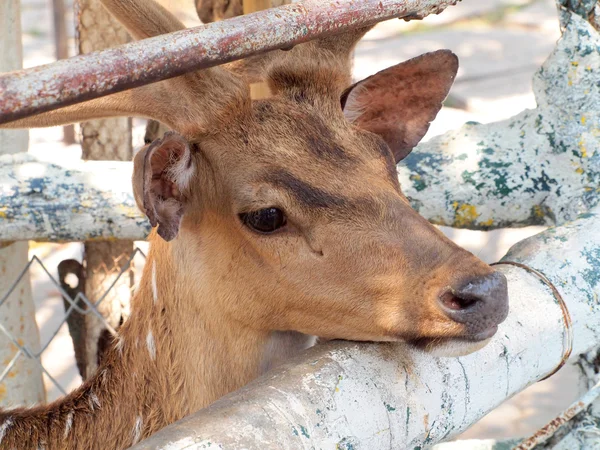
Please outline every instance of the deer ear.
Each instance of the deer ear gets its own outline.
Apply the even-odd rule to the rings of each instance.
[[[347,119],[359,127],[380,135],[387,143],[391,149],[397,162],[405,158],[423,137],[442,106],[442,103],[447,96],[455,78],[458,68],[458,58],[448,49],[425,54],[384,70],[351,86],[344,91],[341,98],[342,108]]]
[[[134,160],[133,181],[133,189],[136,202],[141,211],[145,213],[153,227],[158,226],[158,234],[167,241],[174,239],[178,233],[180,225],[186,206],[186,194],[189,190],[195,171],[195,165],[188,142],[180,135],[174,132],[167,132],[162,139],[158,139],[142,148],[135,156]]]

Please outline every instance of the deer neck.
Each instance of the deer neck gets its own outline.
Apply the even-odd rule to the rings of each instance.
[[[0,447],[37,448],[126,448],[171,423],[211,403],[222,396],[242,386],[287,358],[312,345],[315,341],[312,337],[293,332],[266,332],[251,329],[232,322],[210,305],[214,300],[215,291],[186,279],[172,247],[157,238],[153,240],[141,281],[132,303],[132,312],[96,374],[71,394],[47,406],[0,412]]]

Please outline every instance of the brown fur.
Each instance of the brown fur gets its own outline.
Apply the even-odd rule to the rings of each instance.
[[[430,55],[396,70],[410,81],[409,97],[398,88],[403,81],[385,75],[385,92],[363,99],[372,87],[383,90],[375,77],[345,99],[359,103],[350,123],[341,107],[342,92],[350,85],[350,54],[365,29],[296,46],[289,52],[278,51],[240,63],[210,69],[11,123],[13,127],[53,125],[115,115],[134,115],[158,119],[177,132],[141,149],[134,161],[133,187],[138,204],[158,228],[150,236],[151,248],[139,288],[132,302],[132,312],[98,373],[73,393],[50,405],[0,412],[0,447],[5,448],[123,448],[240,387],[286,356],[307,345],[308,335],[356,340],[421,342],[428,346],[455,342],[466,353],[483,345],[461,341],[471,333],[466,325],[451,321],[439,308],[438,298],[442,290],[493,271],[490,267],[452,243],[410,207],[395,177],[395,161],[388,146],[402,141],[402,155],[422,137],[446,93],[456,69],[440,55]],[[138,39],[180,29],[183,25],[150,0],[102,0]],[[283,209],[289,224],[270,235],[257,234],[240,222],[239,214],[271,207]],[[274,94],[273,99],[251,102],[247,81],[266,78]],[[384,96],[394,92],[393,102]]]

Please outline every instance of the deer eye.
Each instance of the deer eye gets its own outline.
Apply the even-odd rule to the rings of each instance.
[[[287,219],[283,211],[277,208],[267,208],[259,210],[240,214],[240,219],[246,226],[255,231],[262,233],[271,233],[282,227],[286,224]]]

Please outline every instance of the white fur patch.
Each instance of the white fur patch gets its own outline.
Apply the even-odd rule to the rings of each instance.
[[[347,120],[352,123],[354,122],[364,114],[366,107],[364,103],[359,103],[358,98],[362,95],[363,97],[367,96],[366,87],[361,84],[355,86],[348,96],[346,102],[343,112]]]
[[[146,338],[146,342],[149,353],[152,360],[156,360],[156,350],[155,343],[152,332],[150,329]]]
[[[6,433],[10,427],[13,423],[13,419],[9,417],[0,426],[0,444],[4,438]]]
[[[122,355],[124,344],[124,340],[122,336],[120,335],[118,335],[116,341],[115,347],[118,351],[120,355]]]
[[[154,303],[156,306],[158,299],[157,283],[156,278],[156,265],[155,261],[153,261],[152,266],[152,273],[151,282],[153,298]]]
[[[75,411],[71,411],[68,415],[66,421],[64,434],[64,438],[65,440],[68,436],[71,430],[73,422],[74,412]]]
[[[265,344],[263,356],[259,368],[260,373],[262,374],[273,368],[304,350],[313,346],[316,342],[316,336],[306,335],[298,332],[290,331],[285,332],[272,332],[269,338]]]
[[[142,433],[142,429],[143,421],[141,416],[138,416],[135,423],[133,430],[133,438],[132,445],[135,445],[140,439]]]
[[[171,178],[176,184],[180,191],[186,190],[191,183],[192,178],[194,174],[195,168],[189,149],[186,150],[180,159],[170,167],[169,174]]]
[[[93,391],[90,395],[90,399],[92,407],[93,410],[95,408],[93,407],[100,408],[100,405],[101,407],[100,401],[96,394]]]

